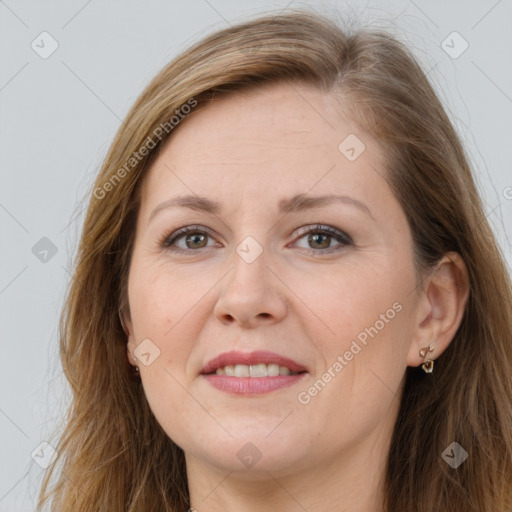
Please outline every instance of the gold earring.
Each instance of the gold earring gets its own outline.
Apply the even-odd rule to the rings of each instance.
[[[424,372],[429,374],[433,373],[434,364],[434,360],[428,359],[427,359],[423,365],[422,363],[422,368]],[[420,349],[419,353],[422,358],[426,357],[428,353],[433,352],[434,348],[434,344],[431,344],[427,347],[423,347],[425,348]]]

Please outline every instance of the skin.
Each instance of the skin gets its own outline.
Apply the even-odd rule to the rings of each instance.
[[[383,176],[383,154],[378,142],[340,114],[339,99],[310,87],[275,84],[251,92],[225,97],[193,112],[166,143],[144,180],[129,279],[128,356],[132,364],[139,366],[144,390],[152,411],[163,429],[185,452],[192,507],[200,512],[288,510],[371,512],[382,510],[384,470],[406,368],[424,363],[418,351],[431,343],[436,347],[428,357],[435,360],[448,346],[460,323],[468,293],[466,266],[456,253],[447,254],[431,277],[418,282],[413,263],[412,238],[405,215]],[[269,350],[293,359],[309,370],[298,384],[259,396],[236,396],[217,390],[199,375],[204,363],[220,353],[235,349],[244,352]],[[334,193],[350,196],[365,204],[372,214],[342,201],[300,212],[278,213],[279,200],[298,194],[313,196]],[[396,302],[402,307],[355,356],[338,373],[332,369],[362,331],[374,325]],[[151,212],[163,201],[189,194],[206,197],[222,205],[218,215],[181,207],[162,209],[149,221]],[[210,235],[198,240],[186,235],[175,242],[182,252],[160,247],[159,241],[184,226],[200,224]],[[318,224],[335,227],[351,237],[353,245],[343,245],[334,238],[297,233],[299,227]],[[356,160],[350,162],[337,147],[350,134],[355,134],[367,147]],[[236,248],[249,235],[261,246],[262,253],[250,264],[237,253]],[[236,453],[250,441],[262,457],[248,468]],[[135,348],[145,339],[151,339],[152,354],[160,353],[146,366],[136,356]],[[298,400],[330,369],[335,376],[305,404]]]

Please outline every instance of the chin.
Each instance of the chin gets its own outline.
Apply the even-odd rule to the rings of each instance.
[[[202,438],[203,443],[188,452],[185,446],[185,453],[193,453],[194,457],[222,471],[235,472],[238,476],[250,479],[268,479],[268,473],[288,473],[291,466],[296,469],[301,460],[307,459],[307,455],[304,451],[304,440],[299,439],[295,440],[285,434],[272,439],[273,434],[267,437],[269,430],[265,430],[265,434],[259,433],[249,434],[220,439],[211,439],[204,445],[205,438]]]

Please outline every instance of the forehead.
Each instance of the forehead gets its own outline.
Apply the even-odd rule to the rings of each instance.
[[[258,145],[263,146],[269,151],[273,148],[281,150],[292,149],[296,151],[307,150],[320,143],[326,148],[337,150],[339,136],[348,134],[359,129],[342,111],[342,105],[333,95],[322,92],[311,86],[287,83],[279,83],[244,91],[229,94],[197,107],[176,133],[170,138],[169,145],[175,149],[180,145],[180,153],[191,153],[198,157],[206,157],[212,153],[227,152],[245,157],[246,153],[254,154]],[[261,158],[266,154],[257,153]]]
[[[280,83],[222,97],[207,104],[198,106],[170,137],[149,169],[142,188],[142,202],[154,204],[167,199],[171,193],[215,193],[218,197],[235,192],[262,198],[269,197],[274,190],[279,196],[284,187],[290,194],[305,193],[314,186],[316,192],[333,192],[333,187],[364,197],[371,202],[377,200],[379,187],[369,186],[383,183],[383,154],[378,142],[343,113],[339,98],[312,87],[295,84]]]

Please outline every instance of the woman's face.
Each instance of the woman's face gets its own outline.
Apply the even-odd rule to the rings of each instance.
[[[418,301],[410,232],[404,213],[383,177],[383,155],[376,141],[343,118],[334,98],[309,87],[281,84],[220,99],[194,112],[170,138],[144,180],[129,279],[129,358],[140,367],[143,387],[153,413],[165,432],[186,452],[188,471],[200,464],[223,470],[270,471],[279,476],[350,458],[357,452],[369,461],[383,457],[396,419],[405,369],[417,355],[412,320]]]

